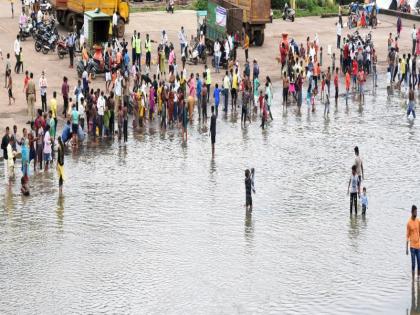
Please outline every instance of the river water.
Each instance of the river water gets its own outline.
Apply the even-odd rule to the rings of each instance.
[[[66,158],[65,196],[58,199],[56,172],[38,174],[31,178],[31,198],[20,197],[17,183],[11,191],[2,188],[0,220],[0,314],[72,314],[76,313],[153,314],[405,314],[416,306],[417,284],[412,287],[409,257],[405,256],[405,227],[412,203],[419,203],[419,125],[407,120],[399,96],[387,102],[385,88],[379,88],[375,97],[368,93],[363,111],[353,100],[347,108],[341,101],[336,112],[333,105],[329,120],[323,119],[323,106],[319,105],[315,114],[297,117],[292,107],[284,115],[279,104],[273,109],[274,122],[263,132],[255,121],[246,129],[240,129],[240,118],[219,118],[215,160],[211,160],[211,148],[207,130],[196,123],[189,128],[188,145],[183,145],[177,131],[162,133],[155,127],[147,128],[144,133],[130,134],[127,147],[115,143],[88,144],[77,153],[69,153]],[[349,199],[346,192],[355,145],[359,145],[366,172],[366,185],[370,205],[365,218],[349,216]],[[246,214],[244,207],[244,168],[256,168],[256,191],[253,214]]]

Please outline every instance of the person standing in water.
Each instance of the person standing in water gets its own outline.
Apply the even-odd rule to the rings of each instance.
[[[414,205],[412,205],[411,216],[407,224],[406,231],[406,254],[407,256],[410,248],[411,259],[412,275],[414,279],[415,275],[415,271],[416,261],[417,259],[417,271],[419,278],[420,276],[420,223],[417,217],[417,207]]]
[[[57,168],[57,172],[59,179],[59,195],[61,196],[63,191],[64,173],[64,145],[62,141],[61,136],[59,136],[58,139],[58,151]]]
[[[245,183],[246,201],[246,211],[248,211],[252,212],[252,183],[251,174],[248,168],[245,171]]]
[[[362,178],[364,181],[364,176],[363,163],[361,158],[359,154],[359,149],[357,145],[354,149],[355,155],[355,161],[354,165],[356,166],[356,171],[358,176],[359,182],[360,183],[362,182]]]
[[[348,194],[350,193],[350,215],[352,215],[352,211],[353,205],[354,203],[355,213],[357,217],[357,198],[359,194],[360,196],[360,182],[356,172],[356,165],[352,165],[352,174],[349,180],[348,189],[347,195]]]
[[[216,116],[214,112],[214,106],[212,106],[211,109],[211,116],[210,127],[210,131],[212,150],[212,158],[214,158],[215,152],[216,133],[216,123],[217,121]]]
[[[410,114],[412,114],[414,119],[416,118],[415,109],[415,98],[414,91],[411,84],[410,85],[410,86],[408,98],[408,105],[407,114],[407,118],[409,118]]]

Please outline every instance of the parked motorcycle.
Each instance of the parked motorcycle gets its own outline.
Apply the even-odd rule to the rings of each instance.
[[[58,38],[58,36],[54,34],[48,39],[49,40],[43,42],[42,49],[42,53],[44,54],[48,54],[50,50],[55,51],[57,46]]]
[[[45,43],[47,43],[50,37],[50,34],[46,33],[45,34],[39,35],[36,36],[34,45],[35,47],[35,51],[40,52]]]
[[[42,23],[42,24],[37,25],[33,26],[33,27],[32,35],[35,41],[37,38],[38,37],[45,34],[53,34],[58,35],[58,31],[55,24],[55,23],[54,19],[51,23],[47,24]]]
[[[287,3],[284,8],[282,16],[283,20],[291,20],[289,21],[294,22],[295,18],[295,10],[287,6]]]
[[[87,63],[86,68],[87,73],[89,74],[92,79],[95,79],[96,75],[101,74],[107,72],[108,68],[105,64],[100,64],[99,62],[92,58],[90,58]],[[80,60],[77,65],[77,72],[80,79],[85,69],[85,67],[83,61],[84,60]]]
[[[60,37],[60,38],[57,42],[57,52],[60,59],[63,59],[69,52],[69,50],[67,46],[66,40],[64,37]]]
[[[29,22],[25,24],[27,25],[20,25],[19,36],[21,41],[25,41],[26,39],[27,38],[32,36],[33,31],[33,27],[32,23]]]

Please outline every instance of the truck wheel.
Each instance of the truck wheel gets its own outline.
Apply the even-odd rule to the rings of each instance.
[[[264,32],[262,31],[256,31],[254,34],[254,40],[255,46],[262,46],[264,42]]]
[[[120,38],[124,37],[125,29],[125,23],[123,19],[119,19],[118,22],[117,26],[118,38]]]
[[[71,13],[69,14],[68,14],[66,19],[65,26],[68,31],[73,31],[76,24],[76,15],[72,13]]]

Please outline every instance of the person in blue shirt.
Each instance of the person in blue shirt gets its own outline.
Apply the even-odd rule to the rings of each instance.
[[[124,55],[123,59],[124,65],[124,72],[128,72],[130,62],[130,58],[128,53],[127,50],[124,50]]]
[[[63,129],[61,137],[64,144],[65,144],[70,140],[71,136],[71,124],[70,120],[67,120],[67,122]]]
[[[218,109],[220,101],[220,92],[221,92],[219,88],[218,84],[215,85],[214,93],[213,98],[214,96],[215,105],[216,117],[218,117]]]
[[[201,102],[202,85],[202,81],[200,80],[200,76],[198,72],[196,75],[196,83],[197,87],[196,88],[197,104],[197,108],[199,115],[199,121],[201,121],[201,106],[202,100]]]

